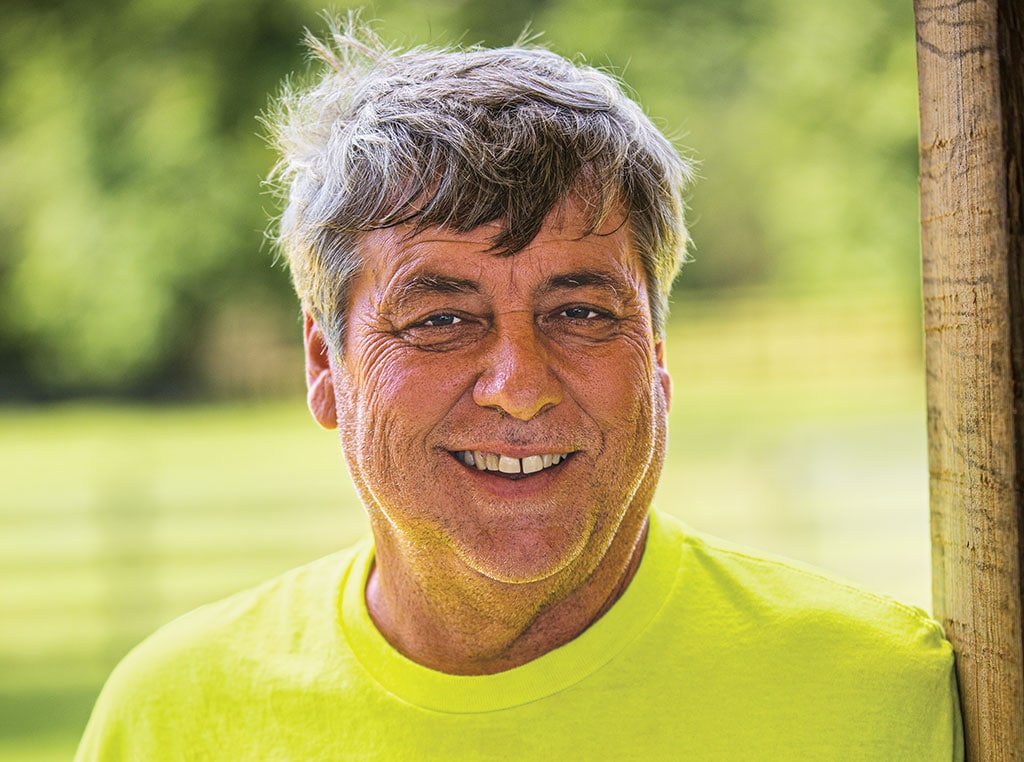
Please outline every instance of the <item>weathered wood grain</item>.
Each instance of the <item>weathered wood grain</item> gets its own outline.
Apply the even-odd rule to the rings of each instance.
[[[935,610],[956,650],[968,751],[970,760],[1024,760],[1024,652],[1022,648],[1022,485],[1024,478],[1024,284],[1022,280],[1021,135],[1024,36],[1021,23],[1024,5],[1017,0],[915,0],[921,123],[921,210]]]

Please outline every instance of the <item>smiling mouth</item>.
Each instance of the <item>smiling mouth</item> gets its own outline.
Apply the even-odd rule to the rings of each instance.
[[[532,455],[521,458],[517,458],[497,453],[463,450],[465,451],[451,451],[452,455],[460,462],[467,466],[474,467],[481,471],[492,472],[496,474],[510,477],[530,475],[556,467],[570,458],[575,453],[552,453]]]

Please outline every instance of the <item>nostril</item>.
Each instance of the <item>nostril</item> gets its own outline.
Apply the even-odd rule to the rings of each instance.
[[[522,364],[512,367],[494,368],[480,375],[473,391],[473,399],[479,406],[493,408],[521,420],[530,420],[544,409],[561,401],[562,393],[559,381],[545,363],[531,363],[528,367]]]

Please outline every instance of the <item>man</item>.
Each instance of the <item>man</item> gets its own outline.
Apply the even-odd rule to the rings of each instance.
[[[949,760],[961,755],[952,650],[926,615],[787,562],[771,560],[689,532],[650,508],[664,457],[671,386],[663,356],[667,296],[685,247],[680,196],[690,168],[610,77],[535,48],[392,53],[350,28],[312,46],[327,65],[317,85],[285,96],[274,120],[287,202],[279,233],[304,310],[309,407],[319,424],[339,430],[342,449],[369,516],[373,540],[179,619],[153,636],[119,666],[98,702],[78,759],[636,759]]]

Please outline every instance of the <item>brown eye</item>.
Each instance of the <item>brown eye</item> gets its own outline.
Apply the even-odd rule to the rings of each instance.
[[[621,321],[613,314],[590,306],[577,304],[568,306],[561,306],[550,312],[540,320],[541,329],[550,337],[558,341],[602,341],[610,339],[618,330]]]
[[[481,337],[487,330],[487,322],[475,316],[454,314],[449,312],[438,312],[418,320],[399,331],[402,338],[410,345],[421,349],[433,351],[446,351],[459,349],[470,345]]]
[[[462,318],[449,313],[443,313],[431,316],[422,322],[422,325],[429,327],[445,327],[454,325],[463,322]]]
[[[589,308],[581,306],[575,306],[562,310],[561,314],[566,317],[572,319],[591,319],[601,316],[598,312]]]

